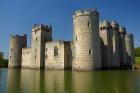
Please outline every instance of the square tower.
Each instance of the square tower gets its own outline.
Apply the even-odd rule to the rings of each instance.
[[[37,25],[35,24],[32,29],[32,50],[31,48],[32,55],[31,53],[32,57],[31,57],[33,64],[32,64],[33,66],[32,67],[37,69],[41,69],[45,67],[45,57],[44,59],[45,55],[45,43],[49,41],[52,41],[52,27],[50,26],[41,24]]]

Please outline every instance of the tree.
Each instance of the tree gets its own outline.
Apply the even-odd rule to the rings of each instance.
[[[2,52],[0,52],[0,67],[8,67],[8,59],[4,59],[4,53]]]
[[[4,56],[3,52],[0,52],[0,63],[2,63],[4,59],[3,56]]]

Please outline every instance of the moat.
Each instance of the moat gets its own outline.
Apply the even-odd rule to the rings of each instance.
[[[39,70],[19,69],[14,69],[0,68],[0,93],[140,93],[140,71],[123,70],[105,71],[82,71],[58,70]]]

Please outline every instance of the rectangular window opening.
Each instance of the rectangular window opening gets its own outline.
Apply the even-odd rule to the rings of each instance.
[[[89,49],[89,55],[92,55],[92,51],[93,50]]]
[[[36,41],[37,43],[37,39],[36,37]]]
[[[89,28],[90,24],[88,21],[88,26]]]
[[[58,48],[56,46],[54,49],[54,56],[58,56]]]

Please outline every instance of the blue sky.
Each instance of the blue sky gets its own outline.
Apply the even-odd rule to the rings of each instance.
[[[20,34],[26,33],[28,36],[28,46],[30,46],[31,38],[31,29],[34,23],[35,24],[48,24],[53,26],[53,36],[54,40],[72,40],[72,16],[74,12],[75,11],[79,9],[88,9],[97,8],[100,14],[100,20],[116,20],[118,21],[120,25],[124,25],[127,29],[127,31],[133,33],[134,35],[135,42],[135,46],[140,46],[140,0],[0,0],[0,51],[4,51],[6,59],[8,57],[9,47],[9,38],[10,34],[17,34],[22,35]]]

